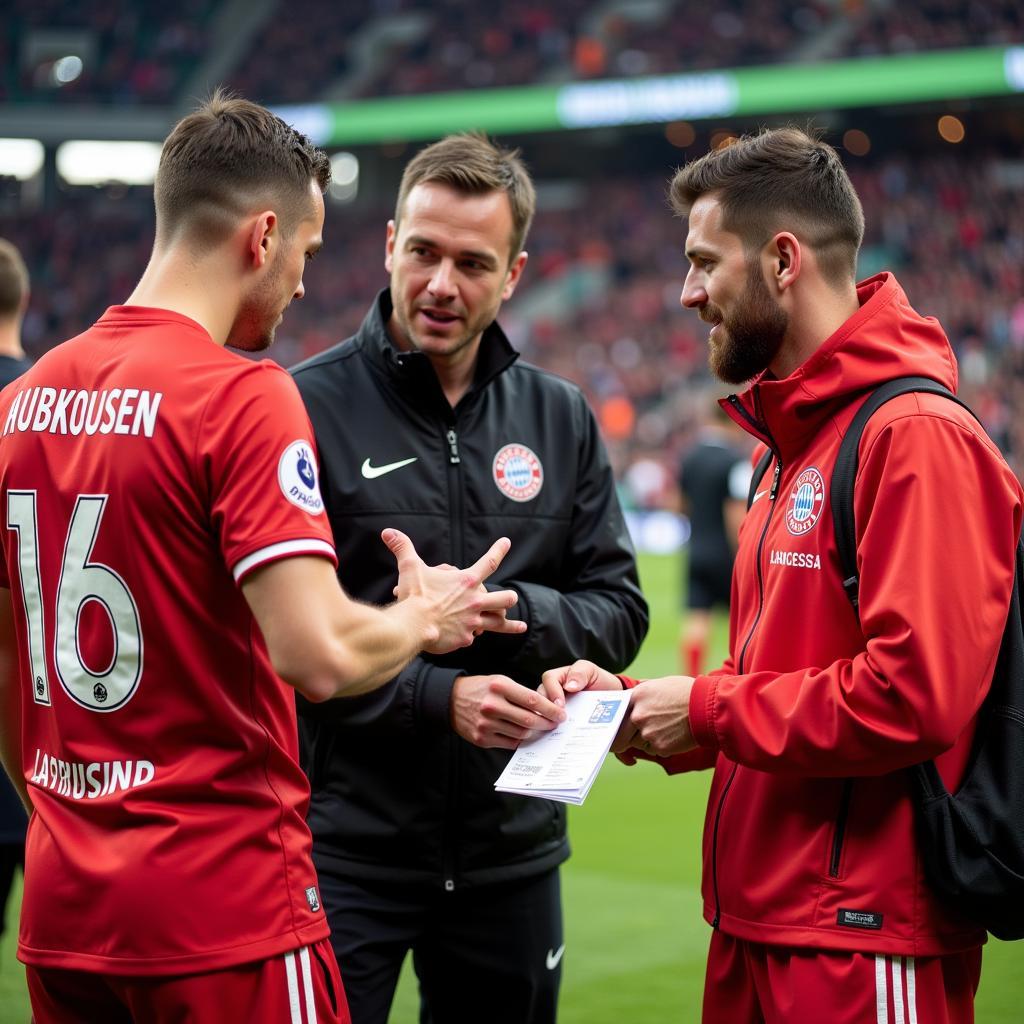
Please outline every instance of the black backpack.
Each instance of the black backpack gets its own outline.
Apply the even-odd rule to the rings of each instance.
[[[1000,940],[1024,939],[1024,624],[1021,613],[1021,593],[1024,582],[1024,539],[1018,541],[1013,592],[991,686],[979,713],[976,733],[963,779],[955,795],[948,792],[933,761],[910,767],[920,847],[926,875],[933,888],[962,915],[979,923]],[[859,441],[867,420],[885,402],[908,391],[940,394],[968,408],[945,387],[925,377],[903,377],[886,382],[871,393],[856,414],[842,442],[831,479],[831,505],[844,588],[855,610],[859,608],[853,494],[859,458]],[[749,491],[748,509],[774,454],[768,450],[756,466]]]

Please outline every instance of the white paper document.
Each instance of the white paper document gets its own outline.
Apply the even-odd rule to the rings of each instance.
[[[494,785],[498,791],[535,796],[577,805],[582,804],[608,752],[627,709],[631,691],[609,691],[587,690],[566,697],[567,718],[554,730],[542,733],[520,745]]]

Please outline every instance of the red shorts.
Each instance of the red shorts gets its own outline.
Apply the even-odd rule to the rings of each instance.
[[[702,1021],[706,1024],[793,1024],[797,1022],[826,1021],[830,1024],[973,1024],[973,1006],[981,969],[981,948],[937,957],[905,957],[771,946],[739,940],[715,930],[709,950]]]
[[[351,1024],[339,970],[328,939],[314,945],[268,959],[208,973],[179,976],[113,976],[81,971],[27,966],[26,973],[35,1024],[132,1024],[139,1021],[148,1024],[224,1024],[230,1020],[250,1024]]]

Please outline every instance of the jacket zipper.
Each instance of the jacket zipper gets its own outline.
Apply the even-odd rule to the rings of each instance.
[[[758,612],[745,640],[737,664],[737,673],[742,674],[746,653],[762,613],[764,601],[763,548],[774,510],[781,474],[781,458],[776,448],[772,445],[775,458],[775,466],[772,483],[768,494],[769,510],[757,547],[757,571],[759,595]],[[715,905],[715,911],[712,923],[713,928],[719,928],[721,910],[718,879],[717,858],[719,831],[725,801],[739,766],[734,764],[728,780],[724,786],[716,809],[712,840],[712,876]],[[733,400],[746,419],[750,419],[746,411]]]
[[[453,423],[447,427],[445,435],[448,451],[448,471],[453,564],[465,565],[465,545],[462,484],[460,468],[461,464],[457,433]],[[455,890],[455,844],[453,837],[455,818],[455,808],[460,778],[460,747],[457,734],[452,733],[449,758],[449,781],[442,851],[442,864],[443,886],[447,893]]]
[[[720,904],[717,862],[717,853],[719,829],[724,804],[726,797],[735,777],[738,765],[734,764],[728,780],[721,794],[716,812],[713,834],[712,867],[713,887],[715,903],[715,912],[711,927],[718,929],[720,920]]]
[[[457,435],[454,429],[449,429],[446,434],[446,438],[449,448],[449,465],[456,465],[461,463],[458,447],[458,440]]]
[[[763,555],[763,548],[768,530],[774,511],[774,505],[778,490],[782,466],[778,453],[775,453],[775,466],[772,483],[768,494],[769,510],[758,544],[757,555],[757,572],[759,595],[759,602],[757,614],[751,626],[743,645],[737,667],[740,674],[742,674],[747,650],[758,625],[763,610],[764,598]]]
[[[843,785],[837,816],[829,868],[829,876],[838,879],[844,839],[852,794],[853,779],[845,779]]]

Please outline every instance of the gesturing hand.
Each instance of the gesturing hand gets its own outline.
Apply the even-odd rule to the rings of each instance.
[[[566,718],[564,708],[548,699],[539,692],[522,685],[504,675],[461,676],[455,680],[451,701],[451,719],[454,728],[463,738],[480,747],[515,749],[523,739],[538,731],[550,731]]]
[[[518,595],[512,590],[487,591],[482,582],[496,571],[511,545],[507,538],[499,538],[482,557],[470,567],[461,570],[448,566],[427,566],[419,556],[410,538],[396,529],[385,529],[381,537],[396,558],[399,575],[396,595],[400,601],[410,599],[418,601],[423,607],[425,640],[423,649],[429,653],[442,654],[471,644],[474,637],[484,630],[508,634],[518,634],[527,630],[524,622],[506,619],[506,611],[517,603]]]

